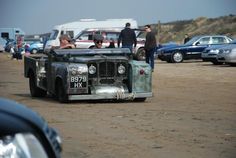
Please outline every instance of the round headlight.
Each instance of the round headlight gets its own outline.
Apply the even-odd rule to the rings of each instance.
[[[77,68],[76,67],[72,67],[71,69],[71,73],[72,75],[76,75],[77,73]]]
[[[209,53],[214,53],[218,54],[219,53],[219,49],[213,49],[209,51],[211,52]]]
[[[120,74],[124,74],[126,70],[125,65],[124,67],[121,63],[118,68],[118,73]]]
[[[224,53],[227,54],[231,53],[231,49],[226,49],[225,48]]]
[[[89,70],[89,74],[93,75],[94,74],[96,73],[96,67],[92,65],[90,65],[89,68],[88,72]]]

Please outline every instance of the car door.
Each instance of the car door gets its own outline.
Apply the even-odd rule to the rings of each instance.
[[[210,40],[210,36],[205,36],[207,37],[203,37],[198,40],[194,43],[192,47],[190,47],[187,53],[189,57],[189,58],[194,59],[199,59],[201,58],[201,54],[206,47],[208,47],[209,44],[211,39]]]

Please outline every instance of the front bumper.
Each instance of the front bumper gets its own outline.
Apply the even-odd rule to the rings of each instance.
[[[104,100],[108,99],[125,100],[133,100],[137,98],[146,98],[154,96],[152,92],[138,93],[122,93],[116,92],[118,93],[106,94],[98,94],[100,95],[96,94],[80,95],[69,95],[68,98],[70,100]]]

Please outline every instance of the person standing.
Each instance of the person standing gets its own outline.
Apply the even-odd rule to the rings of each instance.
[[[190,39],[189,35],[187,34],[185,34],[184,43],[184,44],[188,42]]]
[[[146,58],[144,59],[146,59],[146,63],[150,64],[150,65],[152,69],[152,73],[154,70],[154,54],[156,50],[157,45],[156,40],[155,34],[156,33],[152,32],[151,27],[150,25],[145,25],[145,31],[147,32],[146,37],[145,46],[144,46]]]
[[[118,39],[118,47],[120,47],[120,42],[122,42],[122,48],[129,48],[131,51],[132,52],[134,46],[135,49],[137,42],[136,35],[134,31],[133,29],[132,31],[131,27],[130,29],[131,25],[130,23],[126,23],[125,27],[121,32]]]

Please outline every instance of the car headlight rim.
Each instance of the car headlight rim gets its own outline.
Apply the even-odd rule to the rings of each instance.
[[[25,156],[23,157],[29,158],[38,156],[47,158],[48,157],[47,153],[45,149],[41,144],[37,137],[30,133],[19,133],[12,135],[8,135],[0,138],[0,157],[20,157]]]
[[[118,73],[121,75],[125,74],[126,70],[125,66],[121,64],[118,66]]]
[[[88,70],[89,74],[94,75],[96,72],[97,71],[95,66],[94,65],[90,65]]]

